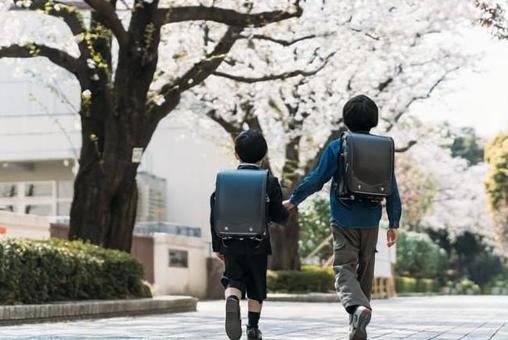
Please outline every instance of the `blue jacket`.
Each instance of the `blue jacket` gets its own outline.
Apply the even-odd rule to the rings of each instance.
[[[375,203],[364,201],[363,202],[338,200],[332,187],[330,191],[330,205],[332,217],[331,221],[344,227],[355,228],[367,228],[378,227],[382,214],[382,205]],[[297,205],[303,201],[312,194],[320,190],[337,172],[339,168],[339,155],[342,143],[340,139],[332,142],[325,149],[318,165],[309,175],[305,177],[290,197],[290,202]],[[398,228],[401,216],[401,203],[397,183],[394,175],[391,194],[386,200],[386,209],[389,221],[389,226],[393,228]]]

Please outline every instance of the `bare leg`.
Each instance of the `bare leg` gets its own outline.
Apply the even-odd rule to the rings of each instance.
[[[236,288],[230,287],[225,290],[225,298],[227,298],[232,295],[237,297],[240,300],[242,296],[242,292],[238,289]]]
[[[256,300],[253,300],[249,299],[248,302],[248,311],[251,312],[260,313],[262,309],[262,303]]]

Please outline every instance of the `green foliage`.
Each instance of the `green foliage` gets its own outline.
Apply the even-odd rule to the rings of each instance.
[[[303,266],[301,271],[268,271],[267,282],[269,292],[290,293],[326,292],[334,291],[334,272],[332,268],[323,268],[316,266]]]
[[[500,276],[495,279],[494,279],[486,285],[483,287],[482,292],[484,294],[497,295],[508,295],[508,276],[504,277]]]
[[[474,295],[481,294],[481,290],[478,284],[477,284],[470,280],[466,279],[463,280],[457,283],[449,282],[447,286],[448,286],[448,292],[449,294],[470,295]]]
[[[398,274],[404,276],[410,276],[416,278],[427,278],[440,276],[444,271],[447,259],[446,252],[434,243],[427,234],[411,232],[406,232],[402,231],[397,242],[397,260],[396,269]]]
[[[482,146],[478,142],[479,138],[473,128],[462,128],[459,134],[455,137],[451,146],[450,147],[453,157],[460,157],[467,160],[470,165],[475,165],[483,161],[484,155],[484,151]]]
[[[299,210],[299,224],[300,228],[299,247],[299,251],[302,257],[304,258],[317,248],[318,245],[330,235],[330,209],[328,200],[320,198],[313,201],[312,202],[310,207],[304,210]],[[320,260],[328,260],[333,254],[332,244],[331,243],[322,249],[317,254]]]
[[[29,304],[68,300],[95,299],[113,299],[146,296],[147,292],[142,283],[143,271],[141,264],[129,254],[124,252],[106,249],[78,241],[66,241],[54,239],[43,241],[39,241],[20,239],[0,239],[0,304]]]
[[[486,183],[486,187],[489,198],[489,202],[492,210],[496,210],[503,206],[508,205],[508,131],[499,135],[486,147],[485,154],[485,160],[490,164],[490,169]]]
[[[423,293],[438,292],[440,288],[440,285],[438,281],[433,279],[418,279],[410,277],[401,277],[403,276],[395,278],[396,290],[399,293]]]

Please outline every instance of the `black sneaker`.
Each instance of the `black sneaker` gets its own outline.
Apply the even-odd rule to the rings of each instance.
[[[367,333],[366,328],[370,321],[371,317],[371,310],[363,306],[359,306],[356,310],[351,316],[350,321],[350,325],[349,340],[367,340]]]
[[[262,332],[256,327],[247,327],[247,339],[250,340],[262,340]]]
[[[226,308],[225,329],[226,333],[230,340],[238,340],[242,337],[241,317],[239,300],[231,297],[226,298]]]

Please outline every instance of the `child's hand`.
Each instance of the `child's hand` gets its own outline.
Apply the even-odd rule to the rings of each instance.
[[[224,256],[223,254],[218,252],[214,252],[214,256],[220,260],[220,261],[224,262]]]
[[[283,202],[283,206],[289,211],[295,208],[295,205],[288,200],[284,201]]]
[[[387,231],[387,246],[390,247],[397,243],[398,236],[398,229],[394,228],[389,228]]]

